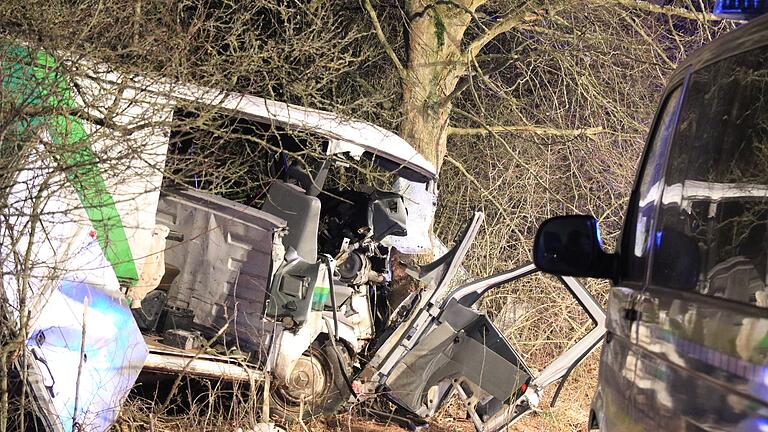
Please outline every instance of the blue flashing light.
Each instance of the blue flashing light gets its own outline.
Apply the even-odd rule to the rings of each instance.
[[[657,231],[655,235],[655,245],[656,247],[660,247],[662,240],[663,235],[662,231]]]
[[[598,243],[598,245],[601,249],[603,246],[601,232],[598,221],[596,220],[594,221],[595,225]]]
[[[746,20],[755,18],[768,12],[768,0],[717,0],[713,13],[718,16],[725,19],[731,19]]]

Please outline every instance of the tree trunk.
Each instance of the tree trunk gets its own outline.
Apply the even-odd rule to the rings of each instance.
[[[409,0],[408,7],[410,22],[408,60],[403,81],[402,121],[400,127],[400,135],[436,166],[439,171],[442,160],[446,152],[447,135],[451,104],[446,98],[453,90],[466,68],[466,60],[461,57],[461,41],[472,16],[458,6],[429,4],[425,8],[420,0]]]

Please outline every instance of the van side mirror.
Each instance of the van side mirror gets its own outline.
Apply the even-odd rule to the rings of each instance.
[[[534,239],[533,259],[536,266],[541,270],[548,273],[564,276],[608,278],[613,278],[616,260],[616,256],[603,251],[597,220],[593,216],[579,215],[569,215],[551,218],[543,222],[540,226]]]

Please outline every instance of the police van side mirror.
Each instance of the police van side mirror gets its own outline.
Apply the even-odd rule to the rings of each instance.
[[[607,253],[603,251],[597,220],[593,216],[579,215],[571,215],[550,218],[540,225],[534,240],[533,259],[536,266],[544,272],[565,276],[605,278],[613,278],[616,259],[616,255]]]

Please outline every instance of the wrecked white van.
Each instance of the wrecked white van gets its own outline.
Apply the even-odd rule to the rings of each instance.
[[[39,141],[39,146],[25,146],[30,155],[19,170],[7,197],[5,229],[2,235],[4,276],[3,285],[10,312],[25,327],[26,347],[18,368],[28,371],[44,424],[52,430],[107,429],[140,370],[227,378],[260,378],[265,369],[275,376],[273,409],[289,415],[299,409],[300,399],[339,384],[328,378],[307,383],[307,374],[325,376],[342,366],[351,375],[352,358],[374,337],[377,304],[384,301],[388,248],[382,242],[395,235],[400,248],[413,253],[429,248],[429,219],[409,219],[407,209],[418,203],[421,216],[434,210],[435,168],[397,135],[368,123],[343,119],[336,115],[255,97],[120,75],[94,65],[57,63],[51,56],[19,46],[5,47],[3,63],[3,95],[28,111],[51,109],[53,115],[18,116],[18,139]],[[286,132],[301,131],[319,137],[320,144],[312,150],[321,164],[314,170],[291,164],[270,184],[260,210],[176,183],[164,186],[163,172],[176,119],[191,105],[214,107],[218,115]],[[334,189],[319,196],[330,170],[362,158],[377,169],[395,175],[400,194],[391,191]],[[195,353],[213,338],[224,347],[222,355],[233,348],[251,355],[247,362],[231,362],[224,356]],[[346,400],[339,396],[319,408],[308,400],[307,407],[315,414],[332,410]],[[417,203],[403,197],[412,193],[427,198]],[[323,341],[338,341],[332,351]],[[389,318],[378,314],[380,328]]]
[[[451,282],[483,219],[476,213],[450,250],[434,262],[408,272],[423,285],[405,296],[391,294],[391,245],[409,254],[433,249],[428,233],[434,213],[436,169],[399,136],[369,123],[251,96],[126,76],[84,62],[58,63],[50,56],[20,46],[5,47],[2,69],[3,97],[28,108],[11,131],[27,153],[6,194],[4,231],[0,233],[6,314],[19,323],[25,347],[15,369],[27,374],[39,420],[48,430],[105,430],[115,420],[118,410],[139,373],[178,374],[253,382],[264,380],[271,396],[266,402],[273,416],[291,418],[335,412],[345,402],[373,396],[386,396],[409,418],[429,416],[453,394],[463,399],[478,430],[497,431],[538,405],[543,389],[564,376],[598,345],[604,331],[603,311],[576,279],[562,278],[562,283],[594,321],[595,328],[540,373],[535,374],[475,304],[486,291],[538,271],[531,264],[454,288]],[[195,134],[182,135],[174,127],[185,122],[191,106],[202,106],[219,117],[254,130],[310,134],[313,138],[266,146],[276,167],[263,194],[246,205],[199,189],[207,177],[193,167],[185,176],[170,178],[165,162],[195,147]],[[334,171],[361,162],[392,184],[388,191],[365,184],[353,189],[334,179]]]

